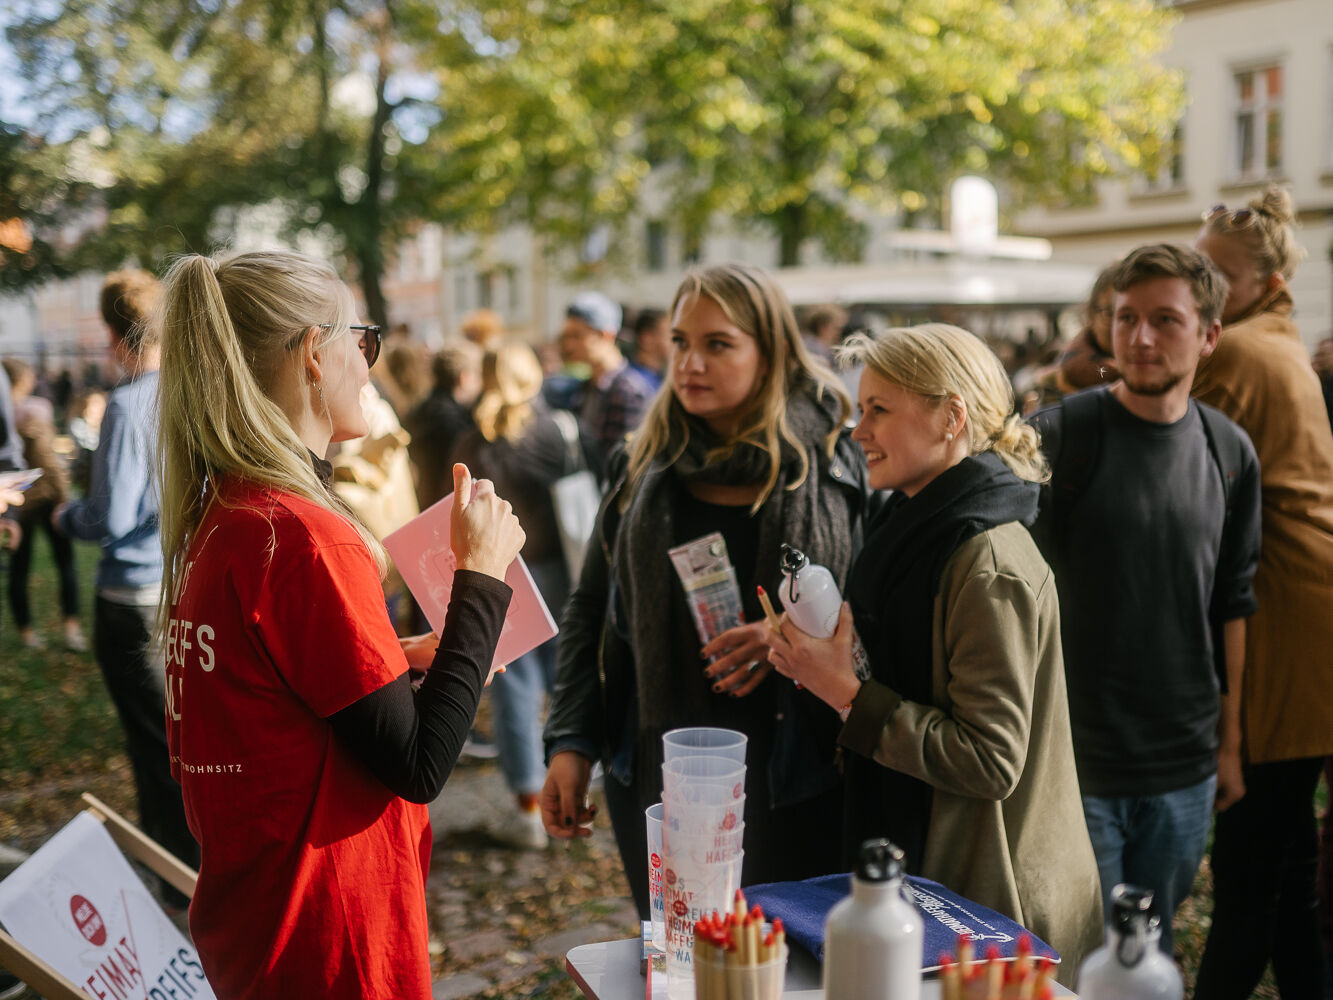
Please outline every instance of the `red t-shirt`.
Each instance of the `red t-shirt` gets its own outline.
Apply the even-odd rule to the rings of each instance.
[[[173,600],[167,640],[168,730],[172,772],[181,783],[189,826],[201,845],[200,876],[190,909],[190,929],[210,982],[218,998],[428,998],[431,991],[424,887],[431,842],[426,809],[395,796],[337,742],[326,718],[402,675],[408,666],[386,611],[377,570],[358,533],[339,516],[293,495],[233,482],[212,505],[193,542]]]

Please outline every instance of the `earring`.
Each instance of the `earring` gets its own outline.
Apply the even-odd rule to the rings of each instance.
[[[951,431],[946,434],[946,441],[950,442],[954,439],[954,435]]]
[[[321,405],[324,405],[324,396],[322,386],[320,382],[313,378],[312,378],[310,383],[317,391]]]

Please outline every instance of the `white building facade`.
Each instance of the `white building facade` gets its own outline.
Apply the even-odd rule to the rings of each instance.
[[[1291,281],[1298,325],[1308,346],[1333,333],[1333,94],[1333,3],[1328,0],[1179,0],[1174,5],[1182,16],[1163,61],[1184,73],[1188,104],[1175,136],[1174,154],[1160,175],[1100,184],[1094,205],[1025,212],[1015,221],[1019,230],[1051,240],[1055,260],[1102,267],[1138,244],[1160,241],[1192,242],[1200,226],[1202,213],[1219,204],[1240,208],[1269,182],[1289,189],[1297,212],[1297,240],[1308,254]]]

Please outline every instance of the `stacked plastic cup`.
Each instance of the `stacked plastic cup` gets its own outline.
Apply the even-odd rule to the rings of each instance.
[[[695,922],[715,910],[727,912],[739,887],[743,856],[746,736],[735,731],[715,728],[676,729],[664,735],[663,791],[661,824],[662,864],[660,875],[668,989],[671,1000],[694,998],[693,935]],[[650,848],[650,887],[653,879]]]

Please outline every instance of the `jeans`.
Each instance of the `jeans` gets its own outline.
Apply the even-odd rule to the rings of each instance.
[[[171,774],[166,732],[165,687],[165,657],[162,648],[153,643],[152,634],[156,608],[121,604],[107,600],[99,594],[95,600],[94,651],[109,693],[120,718],[137,791],[141,829],[191,868],[199,867],[199,848],[186,823],[181,789]],[[163,882],[165,898],[170,905],[183,906],[189,900]]]
[[[1109,918],[1111,891],[1117,884],[1128,883],[1152,890],[1161,925],[1160,949],[1170,957],[1173,953],[1173,917],[1178,906],[1189,894],[1204,853],[1211,824],[1216,782],[1215,774],[1195,785],[1159,795],[1128,797],[1082,796],[1085,818],[1099,869],[1105,915]]]
[[[1323,959],[1319,936],[1317,879],[1317,834],[1312,799],[1324,759],[1310,758],[1245,766],[1246,796],[1217,817],[1211,859],[1214,878],[1214,906],[1212,924],[1200,965],[1195,1000],[1250,997],[1270,962],[1281,998],[1320,998],[1323,994]]]
[[[542,713],[544,697],[553,691],[558,637],[551,639],[507,665],[505,672],[496,676],[491,685],[494,736],[503,773],[509,789],[516,795],[534,795],[540,792],[545,779],[544,746],[542,736]],[[559,618],[568,590],[567,574],[563,561],[532,563],[529,568],[537,587],[555,618]]]

